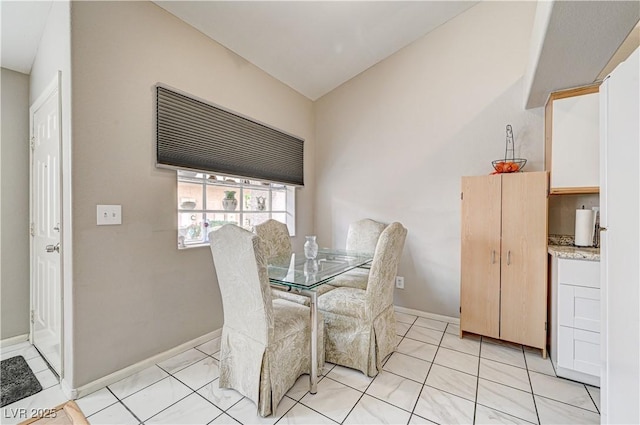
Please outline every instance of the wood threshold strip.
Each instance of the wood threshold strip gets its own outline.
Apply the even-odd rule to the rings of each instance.
[[[32,424],[37,425],[89,425],[88,421],[78,406],[74,401],[68,401],[54,408],[48,409],[42,409],[40,415],[22,422],[18,425],[28,425]]]

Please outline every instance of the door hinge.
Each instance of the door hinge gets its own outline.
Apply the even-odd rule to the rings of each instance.
[[[549,330],[546,328],[548,328],[548,324],[549,323],[545,322],[545,331]]]
[[[35,236],[35,224],[32,222],[30,225],[30,234],[31,236]]]
[[[461,192],[461,200],[463,200],[463,192]]]
[[[461,305],[459,308],[459,312],[461,313]]]
[[[30,140],[30,144],[31,150],[34,150],[35,148],[35,143],[36,139],[34,135]]]
[[[36,311],[32,310],[30,312],[30,320],[32,324],[36,321],[34,319],[35,315],[35,312]]]

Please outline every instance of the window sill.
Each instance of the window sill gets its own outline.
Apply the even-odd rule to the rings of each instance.
[[[208,247],[211,245],[207,242],[203,242],[205,243],[193,244],[191,244],[182,246],[178,246],[178,251],[187,250],[194,248]]]

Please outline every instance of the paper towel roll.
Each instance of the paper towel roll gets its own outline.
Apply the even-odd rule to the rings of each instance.
[[[593,246],[593,238],[595,227],[596,212],[592,210],[582,209],[576,210],[575,229],[575,245],[577,246],[588,247]]]

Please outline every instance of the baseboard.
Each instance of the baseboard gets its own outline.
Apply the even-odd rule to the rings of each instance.
[[[220,337],[223,329],[219,329],[146,359],[77,388],[72,388],[64,378],[61,383],[61,389],[69,399],[77,399],[92,393],[138,372],[157,363],[164,361],[184,351],[202,344],[212,339]],[[402,313],[409,314],[441,321],[459,324],[459,318],[451,317],[398,306],[394,306],[395,311]],[[27,339],[29,335],[25,335],[23,340]]]
[[[70,384],[63,377],[60,383],[60,388],[61,390],[69,400],[74,400],[79,398],[78,391],[78,390],[71,388]]]
[[[395,311],[402,313],[409,314],[430,319],[458,324],[460,323],[460,319],[458,318],[431,313],[425,312],[417,310],[398,306],[394,306]]]
[[[568,379],[593,386],[600,387],[600,377],[583,373],[560,367],[556,367],[556,375],[559,377]]]
[[[586,384],[600,388],[600,377],[588,374],[558,366],[556,362],[551,358],[552,363],[555,370],[556,375],[559,377],[572,380],[581,383]]]
[[[22,342],[28,341],[29,337],[29,336],[28,332],[27,334],[19,335],[1,340],[0,341],[0,348],[5,348],[5,347],[18,344]]]
[[[62,389],[70,399],[77,399],[85,396],[123,379],[140,371],[170,358],[182,352],[195,347],[215,338],[221,337],[222,329],[218,329],[195,339],[163,352],[122,369],[75,389],[71,388],[63,379],[62,385]]]

